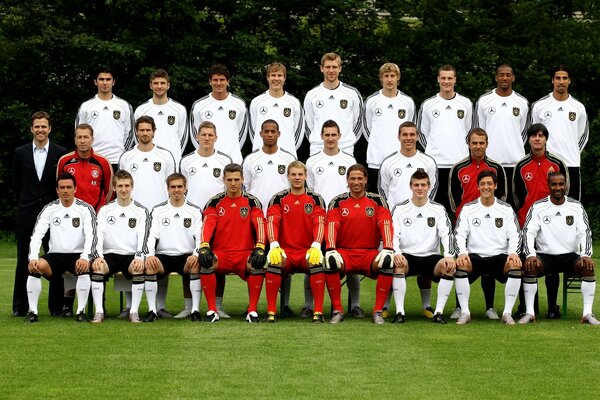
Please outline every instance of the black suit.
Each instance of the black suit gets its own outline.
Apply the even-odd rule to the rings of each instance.
[[[57,198],[56,187],[56,175],[57,163],[62,156],[67,153],[66,149],[51,142],[48,149],[48,153],[41,180],[37,176],[33,155],[33,144],[30,142],[25,145],[16,148],[13,164],[13,186],[17,199],[17,260],[13,296],[13,312],[26,313],[28,309],[28,303],[26,285],[28,274],[28,257],[30,240],[38,215],[45,205]],[[63,293],[62,276],[51,280],[48,304],[51,314],[62,310]],[[48,242],[46,237],[44,247],[46,251]]]

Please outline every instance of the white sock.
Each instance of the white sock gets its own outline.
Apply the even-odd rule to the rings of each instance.
[[[192,297],[191,300],[191,312],[199,311],[199,307],[201,295],[201,281],[198,274],[192,274],[190,277],[190,289]]]
[[[131,309],[133,304],[132,293],[133,289],[133,285],[132,287],[132,291],[125,291],[125,308],[127,309]],[[138,302],[138,306],[139,308],[139,304]]]
[[[144,290],[144,286],[143,275],[138,278],[134,277],[134,282],[131,287],[131,292],[125,292],[130,293],[131,297],[130,309],[130,313],[134,313],[139,314],[139,307],[143,296]],[[139,279],[139,281],[136,280]]]
[[[166,299],[168,287],[169,277],[167,274],[164,278],[158,281],[158,288],[156,298],[157,304],[157,308],[158,310],[165,309],[166,307]]]
[[[357,274],[351,274],[347,276],[346,282],[349,292],[351,309],[355,307],[360,307],[360,276]]]
[[[223,301],[223,297],[222,296],[220,297],[217,296],[216,298],[216,302],[217,308],[221,308],[222,306]]]
[[[470,291],[470,286],[468,276],[463,278],[455,278],[455,287],[461,310],[461,313],[470,315],[469,303]]]
[[[291,274],[287,274],[285,277],[284,282],[284,295],[285,293],[284,300],[284,306],[288,306],[289,307],[290,294],[291,290],[292,276]]]
[[[535,295],[537,291],[538,287],[537,283],[527,283],[523,282],[523,290],[525,298],[526,314],[535,315],[534,306]]]
[[[104,283],[96,281],[91,281],[92,296],[94,305],[96,313],[104,313],[103,305]]]
[[[454,281],[451,279],[447,279],[441,278],[437,290],[437,296],[436,307],[434,312],[435,314],[439,313],[443,314],[444,308],[446,304],[452,289],[453,283]]]
[[[42,289],[42,285],[41,278],[36,277],[29,275],[28,277],[26,286],[29,306],[29,311],[35,313],[33,314],[38,314],[38,303],[39,299]]]
[[[150,281],[146,280],[144,284],[149,311],[154,311],[156,314],[157,308],[157,303],[156,305],[157,299],[156,301],[157,295],[158,285],[156,281]]]
[[[521,285],[521,278],[514,278],[508,277],[505,287],[505,305],[504,309],[503,314],[511,314],[515,303],[518,297],[519,290]]]
[[[193,304],[192,298],[186,298],[188,297],[184,298],[184,309],[187,310],[191,310],[192,308],[192,302]],[[200,296],[202,293],[202,287],[200,287]]]
[[[392,283],[392,288],[396,310],[396,314],[400,313],[405,315],[404,304],[405,297],[406,291],[406,280],[404,274],[400,275],[394,275]]]
[[[594,299],[596,283],[587,281],[581,281],[581,291],[583,298],[583,315],[592,314],[592,307]]]
[[[431,290],[430,288],[428,289],[420,289],[421,300],[423,309],[426,309],[427,307],[431,307]]]
[[[78,306],[77,307],[77,315],[81,312],[85,312],[85,308],[87,304],[90,289],[91,285],[91,278],[89,274],[82,274],[77,277],[76,289]]]
[[[304,294],[305,304],[304,306],[308,308],[313,309],[314,298],[313,297],[312,291],[310,285],[310,279],[308,274],[305,274],[304,283]]]

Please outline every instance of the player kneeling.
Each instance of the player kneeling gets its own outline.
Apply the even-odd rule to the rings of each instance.
[[[385,201],[380,195],[366,192],[367,178],[367,169],[358,163],[347,169],[347,181],[350,192],[342,194],[333,199],[328,208],[327,219],[325,266],[325,279],[333,308],[333,312],[330,323],[335,324],[341,322],[344,318],[341,296],[341,286],[340,277],[345,274],[358,273],[377,280],[376,291],[376,299],[372,317],[375,324],[384,324],[382,311],[392,284],[393,266],[393,230],[390,212]],[[377,250],[383,239],[383,251]]]
[[[406,277],[416,275],[438,282],[437,300],[433,318],[434,323],[446,324],[443,314],[444,308],[452,288],[456,266],[454,259],[455,253],[455,243],[451,224],[443,206],[428,199],[428,192],[431,186],[428,174],[422,170],[418,170],[411,176],[409,185],[412,192],[412,198],[393,206],[392,215],[394,234],[394,266],[393,293],[396,306],[396,315],[392,323],[405,323],[404,303],[406,291]],[[440,255],[440,243],[444,249],[444,255]]]
[[[323,313],[323,305],[325,278],[323,272],[323,256],[321,250],[321,243],[324,237],[325,223],[325,210],[324,202],[321,196],[305,188],[307,173],[306,167],[302,162],[294,161],[287,167],[287,172],[290,188],[282,191],[272,197],[267,212],[267,230],[271,248],[268,255],[268,264],[266,276],[267,312],[264,318],[265,322],[276,322],[277,297],[283,276],[296,272],[308,273],[310,282],[310,286],[314,299],[314,307],[313,322],[320,323],[324,322]]]

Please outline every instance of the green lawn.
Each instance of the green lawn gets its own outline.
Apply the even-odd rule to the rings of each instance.
[[[240,315],[246,304],[246,288],[236,276],[228,279],[224,306],[235,318],[213,324],[193,324],[188,321],[160,320],[156,323],[135,325],[113,318],[118,311],[118,296],[109,282],[107,297],[108,320],[99,326],[48,317],[44,297],[40,301],[40,323],[24,324],[21,318],[10,318],[15,248],[0,243],[0,399],[24,398],[151,399],[174,398],[327,398],[331,399],[402,398],[482,399],[495,398],[593,398],[600,375],[600,329],[579,324],[581,296],[573,293],[569,300],[570,318],[565,321],[547,321],[542,317],[536,324],[509,327],[484,319],[481,290],[477,281],[472,292],[473,322],[466,326],[437,326],[420,316],[420,298],[413,278],[409,279],[406,325],[374,326],[369,319],[349,319],[339,325],[313,325],[301,319],[286,319],[274,325],[245,323]],[[180,279],[171,277],[168,307],[176,313],[182,307]],[[374,287],[373,281],[364,280],[361,303],[366,311],[372,307]],[[292,303],[294,310],[302,307],[302,276],[296,276],[293,283]],[[503,286],[497,285],[496,308],[501,311],[503,303]],[[545,290],[541,284],[541,309],[545,315]],[[454,305],[453,298],[445,310],[448,316]]]

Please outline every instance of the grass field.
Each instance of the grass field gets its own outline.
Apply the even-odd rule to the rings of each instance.
[[[348,319],[339,325],[313,325],[301,319],[287,319],[273,325],[245,323],[240,315],[246,304],[246,288],[238,278],[228,278],[224,307],[235,318],[213,324],[193,324],[188,321],[160,320],[156,323],[135,325],[113,318],[118,311],[118,294],[112,290],[112,280],[107,287],[107,321],[99,326],[48,317],[44,296],[40,301],[40,322],[32,325],[23,323],[22,318],[10,318],[15,255],[13,246],[0,244],[0,399],[66,398],[109,399],[285,398],[372,399],[404,398],[408,399],[593,398],[600,378],[600,329],[579,324],[581,301],[579,293],[569,297],[569,319],[565,321],[547,321],[542,317],[535,324],[508,327],[485,319],[479,282],[472,291],[473,323],[460,327],[453,324],[438,326],[420,316],[420,298],[413,278],[409,279],[406,324],[374,326],[369,319]],[[178,312],[182,306],[180,279],[172,277],[167,304],[172,311]],[[374,283],[365,279],[361,298],[364,310],[372,308]],[[302,276],[296,276],[292,291],[292,307],[298,310],[302,305]],[[503,285],[497,285],[496,308],[501,311],[503,304]],[[541,283],[541,312],[545,314],[545,291]],[[445,310],[448,316],[454,306],[452,299]],[[45,281],[43,296],[48,292]],[[264,301],[259,309],[265,311]]]

